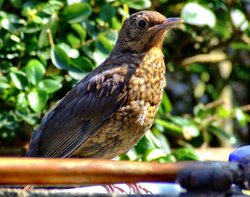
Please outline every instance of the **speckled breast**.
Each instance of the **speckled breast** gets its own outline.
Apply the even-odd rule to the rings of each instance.
[[[124,105],[115,115],[114,117],[120,116],[121,113],[124,116],[120,118],[125,118],[127,124],[123,127],[126,127],[126,133],[124,133],[123,142],[120,146],[122,152],[119,151],[119,154],[127,151],[137,143],[145,133],[151,126],[153,122],[154,118],[162,99],[162,96],[165,84],[165,66],[161,50],[157,49],[151,49],[150,53],[146,54],[142,62],[134,75],[131,79],[129,85],[129,90],[127,102]]]
[[[163,90],[165,85],[165,67],[163,57],[161,50],[153,48],[150,52],[146,54],[128,84],[128,96],[127,100],[124,104],[106,123],[96,135],[90,138],[84,143],[84,147],[79,151],[82,157],[106,158],[113,158],[127,151],[136,144],[151,126],[160,103],[162,99]]]

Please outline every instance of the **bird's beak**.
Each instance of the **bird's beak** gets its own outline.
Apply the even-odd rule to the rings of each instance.
[[[164,20],[163,23],[160,24],[160,27],[163,29],[167,29],[165,30],[170,29],[171,29],[178,26],[183,23],[184,23],[184,20],[180,18],[168,18]]]

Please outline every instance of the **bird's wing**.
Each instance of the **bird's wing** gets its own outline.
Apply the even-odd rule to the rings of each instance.
[[[118,110],[125,101],[127,97],[126,91],[127,82],[135,71],[135,67],[131,67],[127,64],[118,67],[99,72],[93,76],[91,74],[81,81],[57,104],[55,108],[50,111],[43,119],[39,127],[32,137],[29,150],[25,156],[38,157],[68,157],[91,136],[93,136],[99,129],[108,117]]]

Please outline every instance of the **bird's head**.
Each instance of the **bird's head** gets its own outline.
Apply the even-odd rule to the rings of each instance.
[[[131,16],[124,21],[123,25],[121,30],[116,44],[114,50],[119,53],[119,52],[130,51],[135,53],[139,53],[144,52],[148,50],[153,47],[157,47],[161,48],[167,31],[173,28],[178,26],[179,24],[183,23],[183,20],[179,18],[167,18],[159,13],[155,11],[142,11],[131,15]]]

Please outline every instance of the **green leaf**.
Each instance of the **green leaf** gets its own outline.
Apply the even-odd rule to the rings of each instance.
[[[79,81],[80,80],[84,78],[87,74],[88,73],[81,73],[78,71],[79,72],[73,71],[68,71],[69,76],[70,76],[74,79]]]
[[[91,13],[91,7],[86,3],[82,2],[80,3],[75,3],[70,5],[66,7],[65,8],[62,13],[63,15],[69,23],[77,23],[81,22],[87,18],[88,18]]]
[[[101,49],[97,44],[97,48],[98,46],[101,50],[102,48],[103,47],[107,52],[111,52],[113,48],[113,44],[111,43],[109,39],[104,33],[100,33],[99,35],[98,33],[98,40],[101,45]]]
[[[67,54],[63,49],[58,46],[55,46],[51,48],[51,58],[52,62],[57,68],[61,69],[68,70],[70,69],[70,65],[71,61]]]
[[[164,131],[171,135],[178,136],[183,136],[183,128],[175,124],[164,120],[158,119],[156,119],[155,122],[156,124],[160,124],[161,125],[167,130]]]
[[[112,18],[112,22],[111,20],[112,26],[113,28],[117,30],[120,30],[122,26],[122,24],[119,19],[115,16],[113,17]]]
[[[155,149],[156,147],[152,141],[145,136],[142,137],[142,138],[135,147],[135,150],[137,154],[142,155],[146,154],[146,151],[147,153],[149,149]]]
[[[230,118],[231,116],[231,111],[228,109],[223,105],[219,106],[218,106],[215,111],[216,115],[217,115],[221,118]]]
[[[198,155],[197,155],[193,149],[189,148],[179,148],[172,152],[172,155],[174,155],[178,161],[189,160],[193,160],[198,161],[199,159]]]
[[[93,57],[95,61],[98,65],[102,63],[109,55],[109,53],[104,51],[100,50],[98,48],[94,51],[93,56]]]
[[[31,59],[27,64],[24,69],[25,72],[27,76],[28,81],[34,85],[36,85],[43,77],[45,73],[45,69],[41,62],[39,60],[35,59]]]
[[[37,117],[33,114],[30,112],[29,108],[25,107],[27,108],[22,108],[21,110],[19,109],[15,110],[15,114],[20,118],[26,122],[31,125],[34,125],[36,123],[37,119]]]
[[[193,137],[197,137],[200,133],[198,128],[194,122],[192,120],[185,118],[177,116],[171,116],[170,119],[172,122],[182,127],[183,137],[188,140],[192,139]]]
[[[58,90],[62,87],[62,84],[59,82],[55,80],[51,79],[45,79],[41,81],[40,81],[38,85],[39,89],[44,90],[49,94],[54,92]]]
[[[67,34],[67,42],[74,48],[79,48],[81,45],[81,40],[76,36],[72,33],[68,33],[70,34]]]
[[[187,23],[194,25],[200,26],[207,25],[211,28],[214,28],[216,23],[216,16],[213,11],[205,7],[204,7],[197,3],[191,2],[192,3],[187,3],[183,8],[181,12],[181,16],[184,20],[186,24]]]
[[[80,57],[76,59],[73,59],[72,61],[72,65],[76,68],[80,70],[78,71],[84,72],[88,72],[92,71],[94,66],[90,60],[86,57],[82,57],[84,56]]]
[[[172,106],[171,102],[168,97],[166,93],[164,92],[161,104],[159,108],[159,113],[163,115],[172,111]]]
[[[236,108],[235,111],[235,116],[241,127],[243,127],[247,125],[247,117],[244,113],[240,108]]]
[[[17,108],[24,108],[28,107],[28,103],[25,93],[21,92],[21,93],[17,95],[16,104]]]
[[[31,91],[28,95],[28,101],[30,106],[33,111],[37,112],[41,112],[41,111],[45,106],[47,102],[48,98],[48,95],[46,91],[44,90],[35,90]]]
[[[235,144],[236,142],[236,138],[228,133],[224,130],[218,127],[213,126],[209,126],[208,129],[208,131],[220,139],[230,141],[231,144]]]
[[[44,25],[40,33],[38,41],[38,46],[41,47],[48,46],[49,44],[49,39],[48,30],[50,30],[53,37],[56,33],[58,28],[58,19],[57,15],[52,15],[50,19],[49,20],[46,25]]]
[[[4,0],[0,0],[0,8],[2,8],[2,3],[3,5]]]
[[[12,33],[14,33],[15,29],[14,27],[8,18],[5,18],[1,20],[0,23],[1,27]]]
[[[49,3],[43,3],[40,9],[42,10],[40,11],[48,15],[52,15],[56,13],[65,6],[64,2],[62,1],[55,0],[51,0],[49,1],[47,2]]]
[[[249,52],[250,50],[250,45],[246,43],[240,42],[231,42],[230,47],[236,50],[245,50]]]
[[[248,22],[245,15],[244,14],[241,10],[237,9],[232,9],[232,12],[231,10],[230,15],[233,25],[237,28],[241,29],[243,31],[247,29],[248,28],[249,28]]]
[[[21,90],[25,89],[26,86],[27,88],[27,79],[25,73],[21,71],[15,71],[17,72],[12,72],[10,73],[10,77],[12,81],[17,89],[23,89]]]
[[[183,126],[183,137],[184,135],[185,139],[190,140],[194,137],[197,137],[200,133],[199,129],[198,128],[195,124],[191,124]]]
[[[22,0],[11,0],[10,2],[12,6],[14,6],[16,8],[21,8],[22,6]]]
[[[111,22],[113,15],[114,17],[115,12],[115,8],[113,7],[109,4],[106,4],[101,7],[100,16],[101,19],[108,22]]]
[[[93,38],[96,38],[97,34],[99,33],[99,31],[96,26],[96,23],[93,21],[86,19],[82,24],[83,26],[86,30],[88,34],[89,35]]]
[[[189,64],[187,68],[188,71],[191,72],[192,72],[200,74],[207,71],[208,69],[205,65],[201,64]]]
[[[85,29],[79,24],[72,24],[71,27],[76,33],[77,31],[77,33],[79,36],[82,42],[86,39],[87,33]]]
[[[0,76],[0,92],[1,90],[2,89],[9,88],[9,86],[8,82],[6,78],[2,76]]]
[[[78,58],[79,56],[79,51],[76,49],[72,49],[68,44],[64,43],[61,43],[57,45],[59,48],[63,49],[64,52],[67,52],[65,53],[69,56],[67,57],[74,58]]]
[[[128,1],[124,1],[124,3],[127,3],[128,7],[134,9],[138,10],[150,8],[151,4],[151,1],[149,0],[126,0]]]
[[[156,160],[161,157],[165,157],[166,155],[166,153],[161,149],[152,149],[147,152],[145,160],[148,161]]]
[[[152,161],[156,161],[160,163],[163,163],[176,162],[176,158],[171,154],[169,154],[162,157],[159,157]]]

